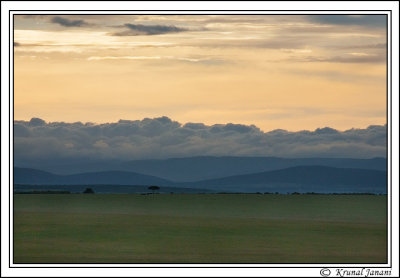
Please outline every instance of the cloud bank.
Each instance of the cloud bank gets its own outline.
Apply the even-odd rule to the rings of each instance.
[[[129,160],[138,159],[185,157],[204,155],[223,156],[268,156],[291,157],[344,157],[361,158],[382,157],[386,156],[386,126],[370,126],[365,129],[352,129],[341,132],[328,127],[317,129],[313,131],[305,131],[291,132],[283,130],[275,130],[265,133],[254,125],[224,124],[206,125],[202,123],[190,123],[182,124],[167,117],[161,117],[152,119],[146,118],[142,120],[121,120],[115,123],[96,124],[78,122],[74,123],[56,122],[46,123],[43,119],[34,118],[29,121],[14,121],[14,158],[16,162],[51,159],[71,159],[82,158],[94,160],[107,159]]]

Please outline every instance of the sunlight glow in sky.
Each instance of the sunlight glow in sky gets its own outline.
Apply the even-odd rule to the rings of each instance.
[[[199,122],[210,125],[220,123],[253,124],[265,131],[276,129],[299,130],[329,126],[340,130],[386,124],[386,17],[370,15],[353,16],[343,15],[176,15],[15,15],[14,42],[15,68],[14,106],[15,120],[28,120],[36,116],[47,121],[113,123],[120,119],[135,120],[165,116],[182,123]]]

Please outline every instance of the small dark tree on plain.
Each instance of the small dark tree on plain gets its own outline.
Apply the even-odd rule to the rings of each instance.
[[[152,190],[153,194],[153,196],[155,191],[160,189],[160,187],[158,186],[149,186],[148,189],[151,190]]]
[[[84,192],[82,193],[89,194],[94,194],[95,193],[93,189],[91,188],[86,188]]]

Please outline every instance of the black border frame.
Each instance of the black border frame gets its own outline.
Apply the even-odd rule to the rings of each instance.
[[[12,14],[12,12],[99,12],[105,12],[100,14],[84,13],[75,15],[114,15],[106,12],[141,12],[139,13],[124,13],[118,15],[289,15],[325,15],[313,12],[359,12],[358,13],[334,14],[337,15],[356,15],[362,12],[386,12],[377,14],[373,13],[367,15],[386,15],[386,140],[386,152],[387,150],[386,164],[388,173],[387,178],[387,193],[390,185],[390,200],[388,194],[386,204],[387,212],[389,212],[389,202],[390,204],[390,219],[387,219],[387,225],[390,223],[390,243],[389,240],[389,227],[387,226],[388,254],[387,263],[390,266],[373,266],[368,268],[392,268],[392,261],[393,257],[392,242],[393,231],[392,220],[393,216],[392,211],[392,176],[388,174],[392,172],[392,155],[389,163],[389,153],[392,154],[392,107],[391,105],[389,114],[389,99],[392,104],[392,61],[389,68],[389,57],[388,44],[390,39],[390,57],[392,60],[392,10],[290,10],[292,12],[312,12],[308,14],[306,13],[296,14],[256,13],[259,12],[287,12],[288,10],[9,10],[8,18],[9,20],[9,46],[14,42],[14,15],[35,15],[36,13],[23,14],[25,13]],[[139,263],[117,263],[112,266],[68,266],[68,263],[48,263],[46,264],[66,265],[65,267],[61,266],[11,266],[11,241],[11,227],[10,223],[11,207],[11,194],[13,187],[11,184],[11,167],[9,167],[9,236],[9,268],[38,268],[36,269],[49,268],[132,268],[136,269],[157,268],[242,268],[252,268],[256,269],[263,268],[324,268],[320,266],[312,266],[318,264],[296,263],[283,263],[278,265],[311,265],[309,266],[255,266],[258,265],[272,265],[272,263],[267,263],[263,264],[255,263],[239,264],[242,265],[256,265],[254,266],[201,266],[202,265],[238,265],[238,263],[202,263],[198,264],[194,263],[149,263],[145,265],[163,265],[161,266],[130,266],[133,265],[144,265]],[[11,102],[11,78],[9,78],[9,118],[14,124],[14,53],[12,62],[13,70],[12,85],[13,83],[12,98]],[[37,15],[74,15],[73,13],[37,13]],[[222,14],[214,13],[210,14],[204,13],[199,13],[185,14],[181,12],[235,12]],[[354,263],[361,266],[347,266],[342,268],[366,268],[366,263]],[[9,75],[11,72],[11,51],[14,51],[14,46],[9,48]],[[9,120],[8,133],[14,139],[14,130]],[[200,266],[164,266],[178,264],[183,265],[187,264]],[[177,14],[165,13],[147,13],[150,12],[178,12]],[[330,268],[335,268],[340,267],[340,264],[333,264]],[[9,166],[11,166],[11,152],[9,152]],[[92,263],[89,265],[105,265],[102,263]],[[389,118],[390,120],[390,139],[388,134],[389,129]],[[11,25],[13,31],[12,38],[10,33]],[[11,118],[11,104],[12,102],[13,112]],[[11,150],[11,140],[9,140],[9,150]],[[12,212],[14,224],[14,207]],[[28,265],[42,264],[40,263],[32,263]],[[75,263],[72,265],[83,264],[87,263]],[[256,12],[250,14],[241,12]],[[12,146],[14,155],[14,140]],[[113,266],[115,265],[127,265],[125,266]],[[389,25],[390,26],[390,38],[389,36]],[[389,83],[389,73],[391,78]],[[317,265],[325,265],[320,263]],[[390,172],[388,171],[390,165]]]

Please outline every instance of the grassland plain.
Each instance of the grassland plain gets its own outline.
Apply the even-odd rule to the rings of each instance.
[[[387,215],[386,210],[387,196],[361,195],[283,195],[241,194],[160,194],[150,195],[128,194],[50,194],[15,194],[14,199],[14,263],[387,263]]]

